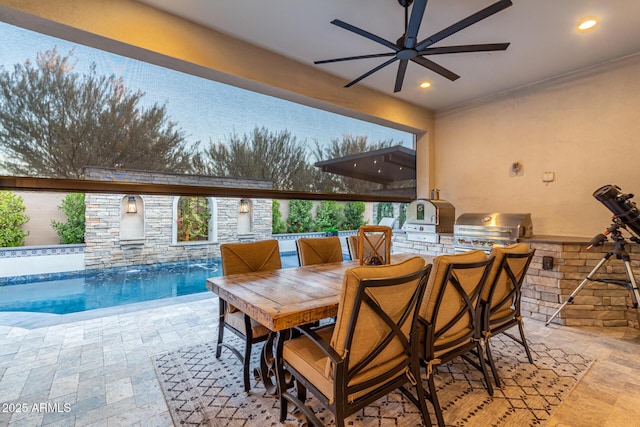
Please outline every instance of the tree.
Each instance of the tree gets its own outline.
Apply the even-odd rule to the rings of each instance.
[[[357,230],[361,225],[366,225],[367,221],[364,220],[365,203],[360,201],[355,202],[346,202],[344,209],[344,213],[345,219],[343,225],[343,229],[348,230]]]
[[[333,229],[337,230],[341,228],[344,221],[344,215],[343,211],[344,209],[342,205],[335,201],[322,201],[316,209],[316,214],[315,223],[316,231],[327,231],[327,229]]]
[[[318,161],[328,160],[347,156],[389,147],[393,146],[393,141],[389,140],[381,141],[377,143],[369,143],[366,136],[353,136],[349,134],[345,134],[341,139],[332,139],[330,144],[325,147],[321,147],[318,141],[315,141],[315,147],[314,154]],[[316,168],[314,172],[316,187],[318,191],[345,193],[355,193],[362,194],[369,193],[374,190],[379,189],[379,184],[369,182],[349,177],[322,172]]]
[[[313,204],[311,200],[289,200],[289,214],[287,220],[287,233],[302,233],[312,231],[314,224],[312,213]]]
[[[195,197],[180,197],[178,204],[178,235],[177,240],[180,242],[209,240],[209,226],[211,218],[211,212],[208,199],[204,197],[193,196]]]
[[[282,214],[280,211],[280,205],[279,201],[274,199],[272,202],[272,234],[281,234],[286,233],[286,223],[282,219]]]
[[[307,149],[288,131],[272,132],[263,127],[255,127],[251,134],[240,136],[236,134],[231,134],[226,142],[211,143],[203,155],[203,173],[216,176],[226,176],[270,180],[273,184],[273,189],[309,191],[312,187],[312,168],[307,160]]]
[[[198,143],[188,145],[182,132],[166,116],[166,106],[155,104],[147,108],[140,106],[144,93],[140,91],[132,92],[123,85],[123,79],[112,76],[97,76],[95,62],[85,74],[74,72],[73,52],[63,57],[55,49],[37,54],[35,65],[28,60],[15,66],[12,73],[0,67],[0,145],[6,157],[0,164],[12,174],[21,175],[68,178],[81,178],[83,166],[113,167],[176,172],[190,172]]]
[[[24,245],[24,239],[29,233],[23,230],[22,227],[31,218],[25,214],[26,208],[23,202],[23,198],[10,191],[0,191],[0,247],[12,247]]]
[[[58,207],[66,216],[67,222],[63,223],[55,220],[51,220],[51,225],[56,231],[59,237],[61,244],[77,244],[84,243],[85,231],[85,195],[82,193],[71,193],[64,197],[61,203]]]

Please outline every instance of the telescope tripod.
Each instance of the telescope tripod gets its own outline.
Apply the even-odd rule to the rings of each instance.
[[[640,295],[637,283],[631,267],[629,254],[626,249],[626,241],[618,229],[619,225],[615,224],[608,229],[615,243],[614,249],[603,256],[603,257],[594,268],[571,294],[568,298],[548,320],[545,324],[546,326],[564,309],[566,305],[572,303],[576,295],[590,282],[600,282],[617,285],[628,289],[631,293],[634,300],[633,304],[640,325],[640,313],[638,310],[640,303]],[[617,259],[623,259],[627,280],[605,279],[594,279],[593,277],[599,270],[614,254]],[[593,239],[591,244],[587,249],[593,246],[600,246],[607,239],[605,235],[601,234]]]

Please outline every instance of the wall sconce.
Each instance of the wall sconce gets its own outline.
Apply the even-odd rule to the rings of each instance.
[[[239,212],[242,213],[249,213],[249,201],[248,201],[245,199],[241,199],[240,201],[239,208]]]
[[[126,212],[129,213],[137,213],[137,207],[136,198],[133,196],[129,196],[128,199]]]

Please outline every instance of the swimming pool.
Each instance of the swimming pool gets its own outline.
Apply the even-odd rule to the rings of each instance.
[[[206,278],[220,276],[219,261],[205,264],[199,263],[165,266],[155,266],[151,268],[140,268],[132,267],[126,270],[121,269],[76,277],[0,286],[0,312],[32,312],[58,314],[67,314],[103,308],[205,292],[209,292],[206,287]],[[281,254],[283,268],[298,266],[297,254]]]

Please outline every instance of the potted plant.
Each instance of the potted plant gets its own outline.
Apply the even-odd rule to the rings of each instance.
[[[325,237],[334,236],[338,236],[338,229],[335,227],[328,227],[323,230],[325,233]]]

